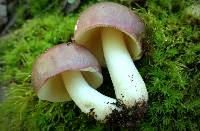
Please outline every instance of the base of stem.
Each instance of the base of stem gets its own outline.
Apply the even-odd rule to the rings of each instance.
[[[127,108],[127,106],[118,101],[116,106],[121,107],[122,109],[122,111],[113,110],[113,111],[110,115],[105,118],[107,119],[106,123],[110,124],[109,125],[122,127],[131,128],[129,127],[133,128],[137,126],[140,122],[140,121],[144,116],[145,113],[148,106],[146,101],[145,101],[141,103],[136,103],[136,105],[132,107]]]

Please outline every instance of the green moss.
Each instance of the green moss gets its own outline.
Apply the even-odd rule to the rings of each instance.
[[[56,12],[60,12],[62,8],[62,1],[56,0],[40,0],[36,2],[37,1],[31,0],[22,0],[18,1],[18,8],[16,10],[16,14],[18,18],[17,17],[17,22],[16,22],[18,26],[23,24],[23,22],[27,19],[29,19],[35,17],[39,17],[40,15],[49,12],[47,13],[52,13],[56,11]]]
[[[182,14],[182,12],[172,13],[165,9],[159,8],[157,4],[152,2],[148,2],[149,5],[147,11],[143,9],[138,13],[143,17],[147,27],[146,48],[147,49],[146,56],[140,61],[143,63],[147,60],[146,65],[143,64],[139,66],[143,74],[143,78],[146,78],[146,82],[150,97],[150,107],[147,113],[146,117],[141,125],[142,129],[167,130],[185,130],[187,129],[198,130],[199,127],[198,122],[199,113],[197,103],[200,104],[197,100],[200,96],[200,92],[198,91],[200,74],[197,70],[200,57],[199,55],[200,51],[200,42],[196,35],[200,33],[197,26],[186,25],[180,21]],[[188,105],[188,101],[192,105],[193,105],[191,109]]]
[[[161,2],[155,1],[147,1],[142,7],[137,4],[132,5],[134,9],[143,19],[146,25],[146,36],[144,42],[144,55],[142,59],[136,62],[136,65],[144,79],[149,93],[149,107],[145,116],[138,128],[141,130],[196,130],[200,129],[199,124],[200,110],[200,92],[198,88],[200,85],[200,74],[199,70],[200,64],[200,41],[199,37],[200,33],[199,26],[187,24],[182,19],[183,13],[182,9],[187,8],[192,2],[182,1],[180,5],[175,5],[169,0],[166,5]],[[37,56],[53,45],[69,41],[73,33],[74,26],[77,19],[78,13],[70,14],[65,17],[60,14],[58,11],[37,15],[31,20],[25,22],[23,26],[10,35],[0,39],[0,66],[4,70],[0,70],[0,83],[6,87],[6,97],[4,101],[0,103],[0,130],[89,130],[125,130],[117,127],[111,127],[94,121],[89,118],[76,107],[73,102],[67,103],[52,103],[38,100],[36,95],[31,86],[30,76],[32,64],[35,60]],[[101,88],[100,91],[109,96],[113,96],[112,85],[108,73],[104,69],[104,83]],[[89,1],[83,1],[88,4],[94,3]],[[81,10],[87,6],[81,6]],[[176,6],[181,8],[174,10]]]
[[[69,41],[74,29],[74,26],[77,19],[75,15],[73,17],[71,16],[64,17],[57,13],[50,15],[45,15],[40,18],[36,18],[27,22],[22,28],[16,31],[12,34],[10,36],[6,36],[6,38],[2,38],[0,44],[3,49],[1,53],[2,57],[2,61],[6,64],[2,65],[4,70],[1,76],[1,80],[2,84],[8,86],[8,93],[7,100],[0,104],[1,106],[0,110],[5,113],[1,114],[1,118],[6,118],[4,119],[0,119],[0,127],[7,126],[7,128],[20,129],[25,129],[29,127],[26,125],[32,125],[33,120],[31,120],[33,116],[27,115],[29,114],[33,115],[35,110],[34,107],[39,106],[41,102],[37,102],[38,100],[32,90],[30,83],[31,71],[32,65],[38,55],[40,54],[50,47],[56,44],[63,43]]]

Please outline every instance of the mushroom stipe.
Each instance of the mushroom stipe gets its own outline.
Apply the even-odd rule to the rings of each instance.
[[[119,111],[115,110],[113,110],[111,114],[106,116],[106,124],[109,126],[116,127],[116,128],[120,127],[131,128],[136,127],[139,125],[140,121],[145,115],[145,113],[148,107],[148,105],[146,101],[136,103],[136,106],[130,107],[127,108],[125,104],[120,100],[118,99],[116,103],[111,103],[113,104],[117,107],[123,110]],[[114,90],[111,79],[109,73],[108,69],[103,67],[102,69],[102,73],[104,77],[104,81],[101,88],[98,88],[98,91],[103,94],[109,97],[114,98],[115,98]],[[93,120],[97,116],[94,112],[94,108],[92,108],[88,114],[88,117]]]

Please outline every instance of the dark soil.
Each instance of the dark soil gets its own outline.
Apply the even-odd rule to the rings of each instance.
[[[110,115],[106,117],[107,121],[106,123],[113,126],[118,126],[122,127],[131,128],[136,127],[144,116],[145,113],[147,108],[147,102],[137,103],[136,104],[134,107],[128,108],[123,104],[120,104],[122,103],[118,101],[116,104],[117,106],[122,108],[122,111],[113,110],[112,114],[110,114]]]

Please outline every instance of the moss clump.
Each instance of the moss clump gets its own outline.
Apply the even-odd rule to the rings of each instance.
[[[154,130],[199,130],[199,124],[200,111],[198,111],[200,102],[198,100],[200,97],[200,93],[198,90],[200,77],[200,73],[197,69],[199,65],[200,40],[197,36],[199,35],[200,31],[198,27],[199,26],[187,25],[183,22],[185,21],[180,21],[182,15],[182,11],[175,13],[170,12],[168,9],[164,9],[155,2],[148,2],[148,8],[139,10],[139,14],[143,17],[146,24],[147,34],[144,42],[145,44],[145,55],[142,60],[139,61],[138,66],[140,69],[146,82],[150,97],[149,102],[150,107],[141,126],[142,129],[147,130],[153,129]],[[188,3],[184,4],[187,5]]]
[[[73,17],[71,16],[64,17],[57,13],[49,15],[45,15],[40,18],[36,18],[24,24],[22,28],[16,31],[12,34],[1,39],[0,45],[2,50],[1,54],[2,56],[0,60],[4,62],[3,67],[3,72],[1,72],[1,84],[5,85],[7,88],[6,100],[0,104],[0,111],[5,113],[1,113],[0,125],[0,128],[6,128],[3,130],[12,129],[22,129],[26,130],[30,125],[35,126],[32,124],[37,122],[37,128],[39,125],[43,126],[44,119],[41,122],[33,118],[35,117],[40,115],[44,117],[41,113],[46,110],[41,108],[40,108],[45,103],[47,109],[52,107],[51,103],[45,102],[39,102],[35,94],[32,90],[30,78],[32,65],[38,55],[40,54],[50,47],[56,44],[67,42],[70,38],[73,33],[75,24],[77,17],[74,15]],[[44,128],[52,127],[49,125]],[[55,108],[61,108],[60,106]]]
[[[184,1],[175,12],[168,6],[164,9],[162,4],[156,0],[149,0],[141,7],[136,4],[132,5],[134,9],[143,19],[146,25],[147,34],[143,42],[145,51],[143,58],[135,63],[144,79],[149,93],[148,109],[143,119],[137,128],[141,130],[196,130],[200,129],[200,100],[200,92],[198,87],[200,87],[200,74],[199,70],[200,64],[199,62],[200,58],[200,34],[199,25],[187,24],[182,19],[183,13],[182,9],[186,8],[193,3]],[[52,103],[38,100],[30,85],[30,75],[32,64],[38,55],[53,45],[69,41],[73,33],[74,26],[77,18],[77,14],[71,14],[65,17],[58,13],[45,13],[45,15],[40,15],[27,22],[18,30],[8,36],[0,39],[0,62],[0,84],[6,87],[6,97],[4,101],[0,103],[0,130],[89,130],[124,130],[123,128],[115,127],[110,127],[109,125],[101,124],[90,119],[77,108],[73,102],[67,103]],[[100,89],[105,95],[114,96],[111,81],[108,74],[104,69],[104,83]],[[171,5],[173,1],[169,1],[168,5]]]
[[[47,13],[52,13],[54,12],[62,9],[62,1],[58,0],[45,0],[37,1],[37,2],[33,0],[22,0],[18,1],[18,6],[17,4],[18,8],[16,10],[16,14],[18,18],[17,21],[16,20],[18,26],[23,24],[26,19],[29,19],[35,17],[39,17],[40,15],[49,12]]]

